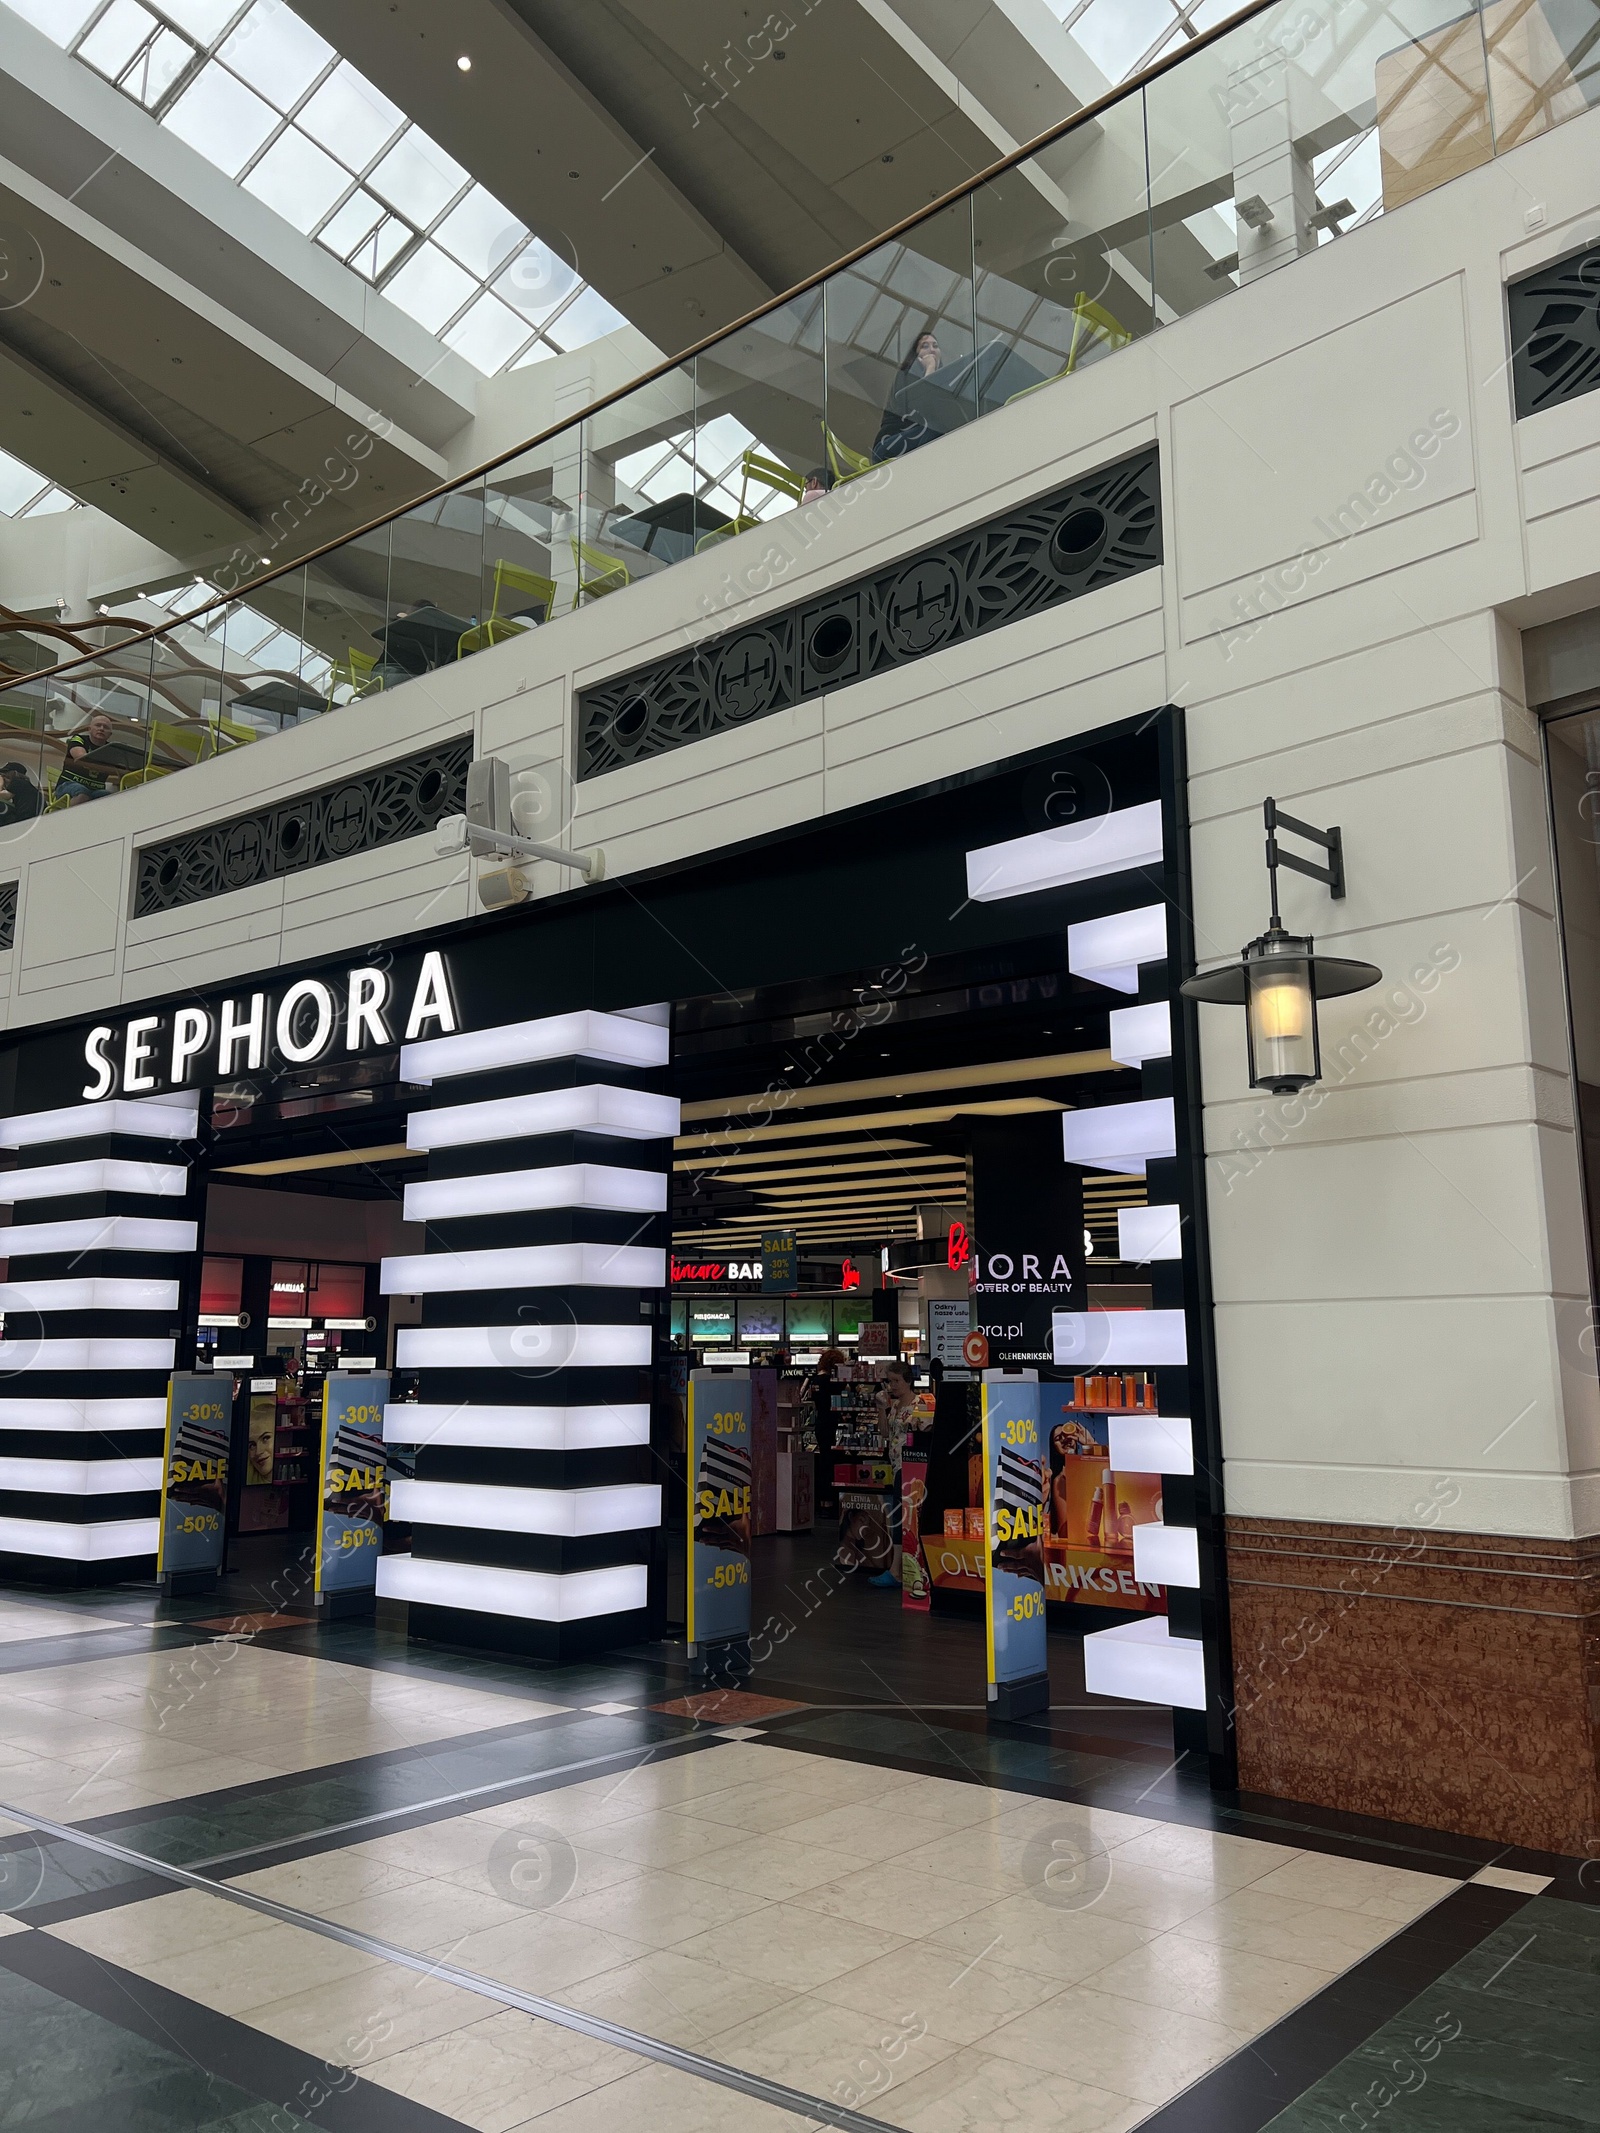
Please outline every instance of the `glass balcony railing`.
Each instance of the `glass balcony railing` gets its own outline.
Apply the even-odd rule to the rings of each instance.
[[[696,557],[726,549],[727,569],[695,574],[688,621],[710,627],[761,581],[762,526],[797,512],[796,533],[824,532],[857,480],[1033,393],[1059,418],[1077,372],[1582,112],[1600,96],[1600,0],[1290,0],[1247,7],[875,245],[529,445],[309,559],[229,592],[201,582],[143,604],[140,635],[123,618],[92,626],[119,641],[45,665],[63,647],[7,621],[0,685],[0,772],[14,816],[127,790],[358,701],[374,700]]]

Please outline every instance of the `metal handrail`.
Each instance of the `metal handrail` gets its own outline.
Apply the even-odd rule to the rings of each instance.
[[[568,416],[484,462],[288,562],[279,565],[184,614],[144,626],[77,658],[6,678],[0,685],[7,689],[69,673],[133,646],[193,625],[212,612],[241,601],[255,591],[479,481],[501,467],[578,426],[812,290],[1085,125],[1257,17],[1283,4],[1283,0],[1249,0],[1231,15],[983,169],[796,284],[588,404],[580,413]]]

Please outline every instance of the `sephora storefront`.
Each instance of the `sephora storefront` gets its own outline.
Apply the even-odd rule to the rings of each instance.
[[[1036,1367],[1055,1415],[1046,1498],[1128,1545],[1129,1586],[1165,1588],[1164,1613],[1142,1604],[1085,1642],[1091,1687],[1178,1708],[1188,1741],[1226,1759],[1227,1655],[1192,1014],[1175,994],[1191,964],[1181,714],[1171,711],[620,885],[602,884],[346,957],[9,1037],[0,1056],[1,1199],[10,1209],[0,1417],[0,1575],[114,1582],[155,1574],[169,1379],[200,1368],[234,1387],[229,1531],[260,1530],[242,1510],[248,1416],[276,1327],[306,1334],[305,1369],[331,1369],[338,1316],[286,1310],[272,1282],[252,1309],[217,1310],[221,1261],[372,1266],[362,1313],[345,1294],[345,1330],[392,1380],[383,1429],[392,1459],[378,1593],[408,1603],[411,1635],[555,1658],[665,1634],[670,1619],[663,1504],[684,1453],[672,1388],[668,1260],[747,1261],[782,1207],[803,1251],[839,1255],[869,1243],[847,1210],[857,1184],[897,1186],[880,1204],[888,1240],[917,1235],[916,1203],[960,1199],[972,1265],[947,1266],[940,1302],[969,1282],[973,1326],[993,1333],[997,1359]]]

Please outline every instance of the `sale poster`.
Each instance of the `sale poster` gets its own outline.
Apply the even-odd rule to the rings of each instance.
[[[1046,1399],[1049,1467],[1044,1555],[1045,1590],[1048,1600],[1151,1614],[1166,1613],[1165,1588],[1140,1582],[1133,1576],[1133,1527],[1162,1521],[1162,1484],[1160,1476],[1115,1472],[1110,1463],[1108,1410],[1074,1408],[1071,1382],[1041,1387]]]
[[[231,1414],[232,1380],[226,1376],[178,1374],[170,1380],[158,1549],[158,1575],[167,1577],[220,1571],[223,1558]]]
[[[750,1578],[753,1466],[753,1392],[750,1373],[697,1368],[689,1376],[688,1445],[690,1470],[686,1639],[690,1646],[750,1637]]]
[[[389,1373],[355,1374],[340,1371],[329,1376],[324,1387],[320,1470],[321,1482],[315,1566],[315,1593],[373,1589],[387,1503],[387,1468],[383,1434],[383,1413],[389,1387]]]
[[[1040,1435],[1041,1389],[1036,1380],[986,1380],[982,1385],[983,1537],[987,1553],[985,1608],[990,1686],[1008,1686],[1038,1680],[1047,1674],[1043,1551],[1044,1493]]]

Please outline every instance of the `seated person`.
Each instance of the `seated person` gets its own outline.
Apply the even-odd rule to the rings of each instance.
[[[0,821],[9,822],[33,817],[41,812],[43,801],[40,790],[25,766],[19,762],[11,761],[0,768]]]
[[[805,475],[800,503],[804,504],[816,500],[834,487],[834,476],[827,468],[815,468]]]
[[[875,464],[901,455],[939,434],[909,402],[908,389],[941,369],[942,356],[936,335],[930,328],[918,334],[912,349],[900,366],[883,413],[870,456]]]
[[[56,780],[55,793],[58,802],[64,798],[68,805],[104,796],[113,788],[116,775],[88,761],[89,753],[106,745],[113,736],[113,721],[107,712],[96,710],[82,729],[67,736],[65,760]]]

